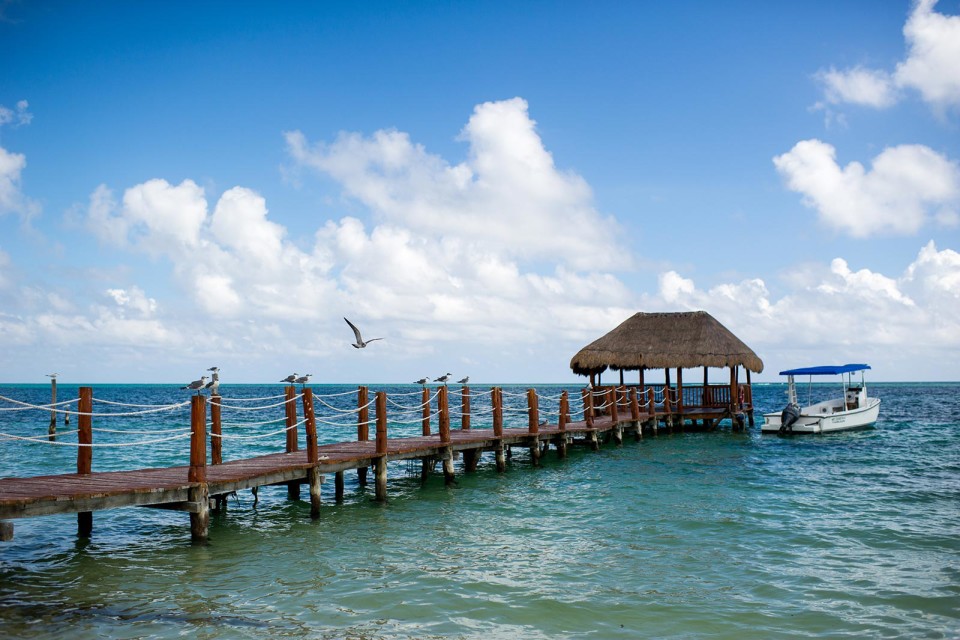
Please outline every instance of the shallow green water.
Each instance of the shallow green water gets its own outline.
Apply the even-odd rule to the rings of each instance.
[[[149,638],[287,638],[479,638],[803,638],[871,637],[947,638],[960,636],[960,385],[888,385],[869,388],[884,401],[876,429],[852,433],[787,439],[725,430],[707,434],[663,435],[591,452],[575,448],[565,461],[550,452],[537,470],[518,452],[501,475],[486,454],[477,473],[458,476],[457,486],[446,487],[437,475],[421,487],[418,465],[401,462],[390,465],[390,503],[381,506],[349,476],[345,504],[326,503],[320,520],[310,521],[308,502],[287,500],[284,489],[263,489],[256,509],[248,491],[231,500],[227,514],[213,517],[208,545],[191,545],[186,514],[133,508],[95,513],[93,538],[78,541],[74,515],[16,521],[16,539],[0,546],[0,633],[4,637]],[[70,470],[75,449],[0,442],[0,454],[10,475]],[[97,452],[94,469],[154,463],[131,453]],[[782,407],[782,386],[755,386],[755,400],[762,410]],[[1,430],[45,431],[46,421],[0,415]],[[162,403],[180,396],[168,387],[137,387],[136,394]],[[182,463],[183,443],[155,451],[158,461]],[[7,388],[1,394],[23,396],[25,387]],[[135,389],[118,386],[115,397],[129,396]]]

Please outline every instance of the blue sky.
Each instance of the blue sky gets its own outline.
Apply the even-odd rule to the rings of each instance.
[[[570,382],[569,357],[636,311],[707,310],[750,345],[767,364],[759,380],[774,380],[779,369],[832,362],[870,362],[880,380],[958,380],[960,338],[960,2],[762,3],[415,2],[300,3],[270,11],[251,3],[0,2],[0,381],[38,381],[55,369],[63,381],[187,381],[215,363],[226,381],[259,382],[310,371],[317,382],[405,382],[449,372],[478,381]],[[356,352],[343,315],[383,340]]]

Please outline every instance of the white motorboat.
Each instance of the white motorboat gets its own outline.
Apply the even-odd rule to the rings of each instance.
[[[764,423],[761,428],[763,433],[793,434],[806,433],[827,433],[865,428],[871,426],[878,420],[881,399],[868,396],[863,372],[871,367],[865,364],[847,364],[836,366],[818,366],[781,371],[779,375],[786,375],[788,382],[788,404],[780,413],[764,413]],[[813,394],[812,376],[841,375],[842,396],[818,402],[801,407],[798,400],[795,376],[809,375],[808,398]],[[860,379],[857,383],[853,378],[855,372],[860,372]]]

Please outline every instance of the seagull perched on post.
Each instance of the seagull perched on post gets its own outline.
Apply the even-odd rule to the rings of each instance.
[[[448,372],[444,375],[436,379],[434,379],[434,382],[439,382],[445,384],[446,384],[452,374]]]
[[[469,376],[465,376],[465,377],[458,381],[458,384],[462,385],[466,385],[469,381]]]
[[[372,338],[368,340],[364,341],[362,337],[359,329],[354,324],[344,317],[345,322],[348,324],[353,331],[355,335],[356,343],[352,344],[352,346],[358,349],[364,348],[371,342],[377,340],[381,340],[384,338]]]
[[[205,386],[205,388],[212,389],[213,394],[219,394],[219,367],[213,366],[207,370],[212,372],[211,379]]]
[[[414,384],[425,385],[426,385],[429,380],[427,379],[429,378],[424,377],[414,382]]]
[[[288,376],[279,382],[286,383],[291,383],[291,384],[296,382],[298,375],[296,372]]]
[[[192,382],[185,386],[181,387],[181,389],[196,390],[199,395],[199,391],[206,385],[207,376],[203,375],[199,380],[192,381]]]
[[[306,375],[299,377],[294,380],[294,383],[297,384],[305,385],[309,380],[312,376],[312,374],[306,374]]]

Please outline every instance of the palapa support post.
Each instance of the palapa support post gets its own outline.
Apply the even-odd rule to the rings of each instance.
[[[471,425],[470,406],[470,391],[468,386],[461,386],[461,430],[470,430]]]
[[[298,451],[298,436],[296,426],[297,422],[296,395],[296,390],[294,385],[289,385],[285,387],[285,421],[286,429],[285,433],[286,439],[285,449],[286,453],[293,453]],[[288,499],[295,500],[300,498],[300,481],[291,481],[287,483]]]
[[[568,393],[565,389],[561,394],[559,406],[559,416],[558,421],[559,433],[556,442],[558,457],[565,458],[567,453],[567,443],[566,426],[569,419],[569,400]]]
[[[376,392],[375,400],[376,416],[376,447],[375,474],[375,496],[377,501],[386,503],[387,497],[387,453],[388,449],[387,432],[387,399],[386,392]]]
[[[323,478],[318,469],[319,456],[317,438],[315,412],[312,389],[304,387],[302,393],[303,411],[305,420],[307,462],[313,466],[308,469],[307,477],[310,495],[311,511],[311,518],[316,519],[320,517],[321,499],[321,486]]]
[[[369,440],[369,411],[368,388],[365,386],[359,386],[358,391],[358,442],[365,442]],[[367,485],[367,467],[358,467],[357,472],[359,486],[364,487]]]
[[[210,440],[211,454],[211,465],[217,465],[222,464],[222,436],[221,403],[222,397],[218,394],[212,394],[210,400],[211,428]]]
[[[92,432],[92,407],[93,391],[92,387],[80,387],[79,392],[78,411],[79,415],[78,426],[77,474],[88,475],[92,472],[93,437]],[[91,511],[77,512],[78,537],[89,537],[92,532],[93,515]]]
[[[190,513],[191,529],[191,538],[197,542],[203,542],[208,538],[209,526],[209,492],[206,475],[206,398],[198,394],[191,397],[191,437],[190,464],[188,474],[188,482],[193,484],[189,490],[188,494],[190,502],[194,503],[196,511]]]

